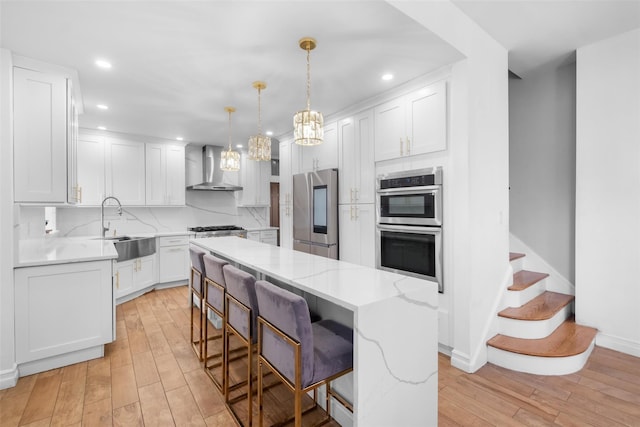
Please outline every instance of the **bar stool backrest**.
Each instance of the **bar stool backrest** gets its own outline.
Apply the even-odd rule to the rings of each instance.
[[[226,289],[226,282],[224,277],[223,268],[229,262],[209,254],[206,254],[203,258],[206,279],[207,278]],[[223,292],[218,289],[213,289],[212,285],[207,293],[207,302],[220,312],[224,312],[224,297]]]
[[[312,327],[307,301],[302,297],[272,284],[267,281],[257,281],[256,286],[256,292],[260,309],[260,316],[284,333],[301,344],[301,352],[302,384],[306,386],[311,383],[314,375],[314,348]],[[283,375],[295,385],[295,359],[293,347],[285,342],[270,329],[263,326],[262,333],[262,355]]]
[[[197,284],[195,279],[191,285],[191,286],[202,295],[203,294],[202,283],[202,276],[204,273],[204,269],[203,258],[206,252],[199,248],[194,246],[190,246],[190,255],[192,268],[196,270],[200,276]]]
[[[223,266],[223,271],[227,289],[227,293],[247,307],[251,309],[251,332],[248,329],[247,313],[243,310],[239,309],[237,305],[233,304],[229,304],[228,309],[228,323],[242,335],[246,339],[252,338],[252,342],[257,340],[256,334],[252,336],[252,331],[256,330],[257,317],[259,313],[255,287],[256,278],[249,273],[241,270],[229,264]]]

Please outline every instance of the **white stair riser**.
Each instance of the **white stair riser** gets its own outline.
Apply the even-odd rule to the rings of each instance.
[[[539,375],[566,375],[577,372],[584,367],[594,347],[595,340],[593,340],[585,352],[573,356],[563,357],[544,357],[525,355],[510,352],[498,349],[494,347],[488,346],[488,361],[494,364],[511,370]]]
[[[520,307],[539,295],[545,292],[546,288],[545,281],[544,279],[536,283],[521,291],[517,291],[507,290],[504,297],[503,303],[503,307]]]
[[[507,318],[499,316],[498,325],[498,333],[504,335],[517,338],[530,339],[538,339],[547,337],[573,313],[572,302],[558,311],[551,319],[532,321]]]
[[[524,261],[525,257],[523,257],[510,261],[510,263],[514,272],[518,272],[519,271],[524,270]]]

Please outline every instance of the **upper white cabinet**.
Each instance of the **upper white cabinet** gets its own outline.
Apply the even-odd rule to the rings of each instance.
[[[79,200],[79,205],[95,206],[100,205],[105,195],[105,136],[85,134],[80,134],[78,138],[77,149],[77,169]]]
[[[338,121],[339,159],[339,204],[374,203],[375,169],[373,146],[373,110],[370,109],[351,117]]]
[[[446,149],[447,143],[447,108],[446,81],[440,81],[424,88],[380,105],[375,108],[375,161],[386,160],[401,157],[428,153]]]
[[[14,123],[14,202],[54,203],[76,203],[74,165],[67,162],[75,160],[74,130],[76,125],[74,101],[69,98],[68,79],[64,76],[14,67],[14,103],[13,107]],[[68,178],[68,166],[71,173],[69,183]],[[72,197],[68,199],[68,192]]]
[[[184,146],[157,144],[146,143],[145,145],[146,155],[146,190],[145,194],[146,200],[146,205],[185,205],[185,151]]]
[[[263,161],[253,161],[248,158],[248,153],[242,151],[241,155],[240,182],[243,189],[240,193],[240,197],[239,206],[270,206],[270,189],[271,163]]]
[[[105,143],[106,195],[118,198],[122,205],[145,205],[146,201],[145,196],[145,144],[118,139],[113,139],[109,138]]]
[[[334,168],[338,167],[338,122],[332,122],[324,125],[324,136],[323,143],[315,146],[300,146],[298,151],[300,157],[298,173],[309,172],[319,170]]]
[[[81,190],[78,181],[77,149],[78,131],[78,114],[71,80],[67,80],[67,202],[73,204],[77,204],[81,202]]]

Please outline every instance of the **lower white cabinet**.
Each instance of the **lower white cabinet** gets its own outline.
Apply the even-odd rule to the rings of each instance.
[[[159,256],[159,282],[162,283],[189,279],[190,264],[189,249],[189,236],[164,236],[158,238]]]
[[[277,246],[277,230],[273,229],[266,230],[249,231],[247,234],[247,239],[251,240],[258,241],[276,246]]]
[[[157,283],[158,273],[156,266],[156,254],[116,263],[115,284],[115,297],[119,298]]]
[[[348,204],[346,205],[339,205],[339,248],[340,260],[374,268],[375,266],[375,204]]]
[[[113,325],[113,311],[112,260],[106,260],[20,268],[15,269],[15,315],[16,361],[20,364],[87,349],[111,342],[114,336]]]

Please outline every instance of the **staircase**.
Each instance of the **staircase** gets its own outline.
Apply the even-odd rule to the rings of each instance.
[[[488,341],[488,358],[489,362],[512,370],[542,375],[562,375],[572,373],[582,369],[593,348],[597,330],[576,324],[573,317],[573,306],[574,296],[546,290],[545,280],[549,274],[523,270],[524,254],[510,252],[510,261],[515,272],[512,285],[508,287],[504,296],[503,304],[506,308],[498,313],[498,334]]]

